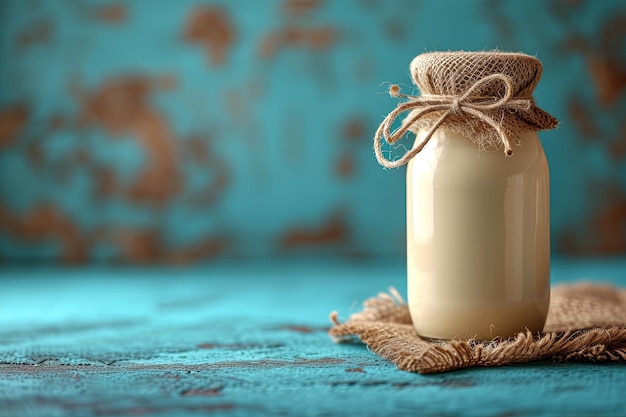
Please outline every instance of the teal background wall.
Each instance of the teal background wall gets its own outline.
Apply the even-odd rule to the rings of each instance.
[[[554,253],[585,255],[626,253],[626,3],[616,0],[439,1],[380,0],[190,1],[0,0],[0,261],[41,261],[180,262],[218,258],[329,255],[352,257],[405,256],[404,169],[385,171],[375,163],[371,144],[374,130],[397,102],[385,94],[385,82],[398,83],[410,91],[409,61],[420,52],[439,50],[511,50],[535,55],[544,63],[544,75],[535,95],[538,105],[562,121],[559,129],[541,134],[552,174],[552,240]]]

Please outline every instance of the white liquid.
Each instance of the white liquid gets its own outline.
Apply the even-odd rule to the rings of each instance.
[[[548,309],[550,284],[549,279],[550,254],[549,217],[549,172],[545,155],[535,132],[522,134],[522,147],[514,146],[512,156],[507,158],[501,150],[482,151],[465,137],[439,129],[424,149],[410,161],[407,170],[407,248],[409,309],[417,333],[426,338],[453,339],[509,337],[527,329],[535,333],[543,329]],[[415,142],[419,144],[426,132],[421,131]]]

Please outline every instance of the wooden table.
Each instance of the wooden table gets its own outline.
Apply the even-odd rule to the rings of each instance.
[[[394,285],[404,293],[405,274],[404,261],[368,262],[318,261],[252,262],[242,261],[187,267],[3,267],[0,271],[0,416],[93,416],[182,415],[375,416],[388,415],[457,416],[626,416],[626,366],[611,364],[564,364],[542,363],[487,369],[475,369],[425,376],[403,372],[358,344],[336,345],[328,338],[328,313],[336,308],[343,320],[359,308],[362,300]],[[558,260],[553,262],[553,283],[586,279],[626,286],[626,259]]]

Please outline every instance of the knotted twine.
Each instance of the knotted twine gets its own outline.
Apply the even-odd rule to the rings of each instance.
[[[392,97],[407,99],[387,115],[376,131],[374,139],[374,148],[377,161],[386,168],[395,168],[405,164],[424,148],[438,128],[443,127],[467,137],[483,148],[503,146],[505,155],[513,155],[512,140],[519,144],[519,136],[522,132],[552,129],[558,125],[558,121],[535,105],[532,93],[541,76],[542,69],[540,61],[526,54],[492,52],[439,52],[419,55],[412,61],[410,68],[413,81],[422,93],[419,97],[402,94],[397,85],[390,85],[389,93]],[[383,155],[381,138],[390,144],[396,143],[409,131],[416,132],[421,129],[427,129],[427,133],[422,141],[397,160],[389,160]],[[409,111],[401,126],[392,132],[392,126],[396,118]]]
[[[604,285],[580,283],[552,287],[549,312],[543,332],[536,334],[526,331],[508,339],[496,339],[491,341],[467,340],[434,341],[420,338],[413,327],[407,304],[395,289],[365,301],[363,311],[353,314],[345,323],[340,323],[337,312],[331,312],[331,320],[334,324],[329,333],[336,342],[347,342],[359,339],[373,352],[392,362],[401,370],[426,374],[444,372],[462,368],[509,365],[537,361],[549,361],[626,362],[626,290]]]

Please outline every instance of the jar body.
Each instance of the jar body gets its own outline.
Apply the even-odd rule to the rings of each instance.
[[[501,151],[481,150],[467,138],[439,128],[423,150],[410,161],[407,168],[407,244],[408,296],[410,314],[418,334],[425,338],[448,339],[492,339],[496,337],[509,337],[527,329],[536,333],[543,329],[548,311],[550,283],[549,170],[543,149],[535,132],[527,132],[520,137],[522,147],[515,147],[512,157],[505,157]],[[415,143],[420,144],[426,132],[420,130]]]

